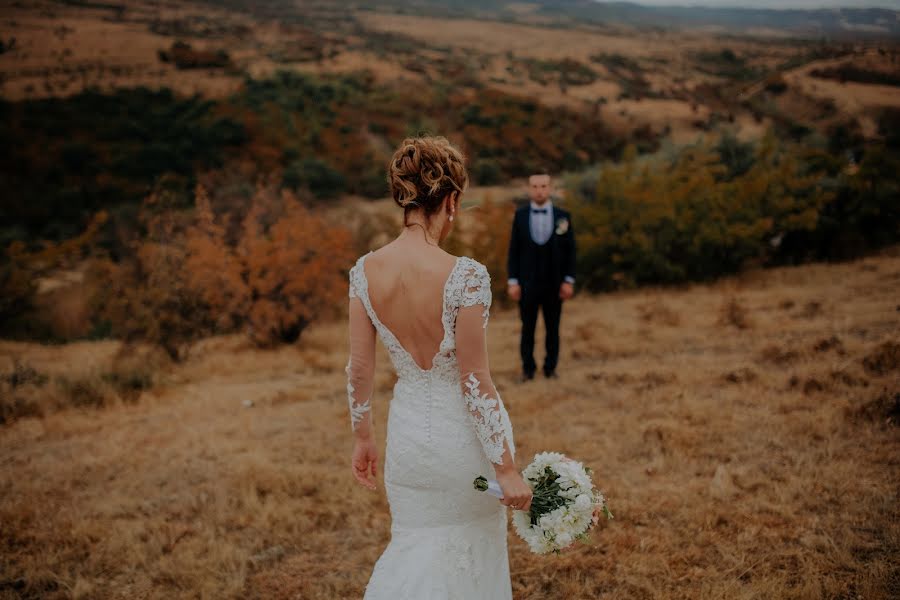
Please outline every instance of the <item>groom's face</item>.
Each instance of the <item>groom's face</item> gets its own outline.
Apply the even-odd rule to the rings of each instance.
[[[550,175],[533,175],[529,177],[529,194],[532,201],[539,205],[546,203],[550,196]]]

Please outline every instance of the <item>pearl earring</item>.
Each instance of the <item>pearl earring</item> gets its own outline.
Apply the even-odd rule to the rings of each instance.
[[[451,214],[449,218],[449,220],[451,223],[454,219],[454,216]]]

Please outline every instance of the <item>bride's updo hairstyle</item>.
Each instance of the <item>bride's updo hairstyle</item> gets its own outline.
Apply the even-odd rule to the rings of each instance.
[[[393,198],[398,205],[404,209],[404,225],[410,211],[420,208],[424,209],[426,219],[440,210],[443,201],[447,195],[453,192],[463,193],[468,186],[468,177],[462,153],[452,145],[446,138],[425,136],[405,139],[400,145],[391,159],[388,172],[388,180]]]

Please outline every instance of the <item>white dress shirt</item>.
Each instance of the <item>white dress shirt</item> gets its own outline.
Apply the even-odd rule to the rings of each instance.
[[[529,221],[530,234],[533,241],[537,244],[543,246],[548,242],[554,231],[553,207],[552,202],[548,200],[543,206],[539,205],[532,201],[530,204]],[[507,281],[511,285],[518,285],[518,279],[511,278]],[[566,276],[564,280],[569,283],[574,283],[574,278],[570,276]]]
[[[529,223],[532,240],[537,244],[542,246],[548,242],[553,232],[554,223],[553,220],[553,209],[552,202],[548,200],[542,207],[534,202],[531,203]]]

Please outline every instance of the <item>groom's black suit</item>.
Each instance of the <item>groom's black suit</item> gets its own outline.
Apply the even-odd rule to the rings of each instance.
[[[533,357],[535,328],[539,309],[542,309],[546,330],[546,356],[543,368],[545,375],[554,373],[558,362],[559,344],[559,326],[561,315],[562,301],[559,297],[561,284],[565,281],[574,281],[576,253],[575,239],[569,213],[555,206],[552,207],[552,232],[546,243],[540,245],[533,239],[531,223],[532,207],[530,203],[517,210],[514,218],[508,256],[508,276],[510,280],[517,280],[522,289],[519,302],[522,331],[520,349],[524,375],[531,377],[537,368]]]

